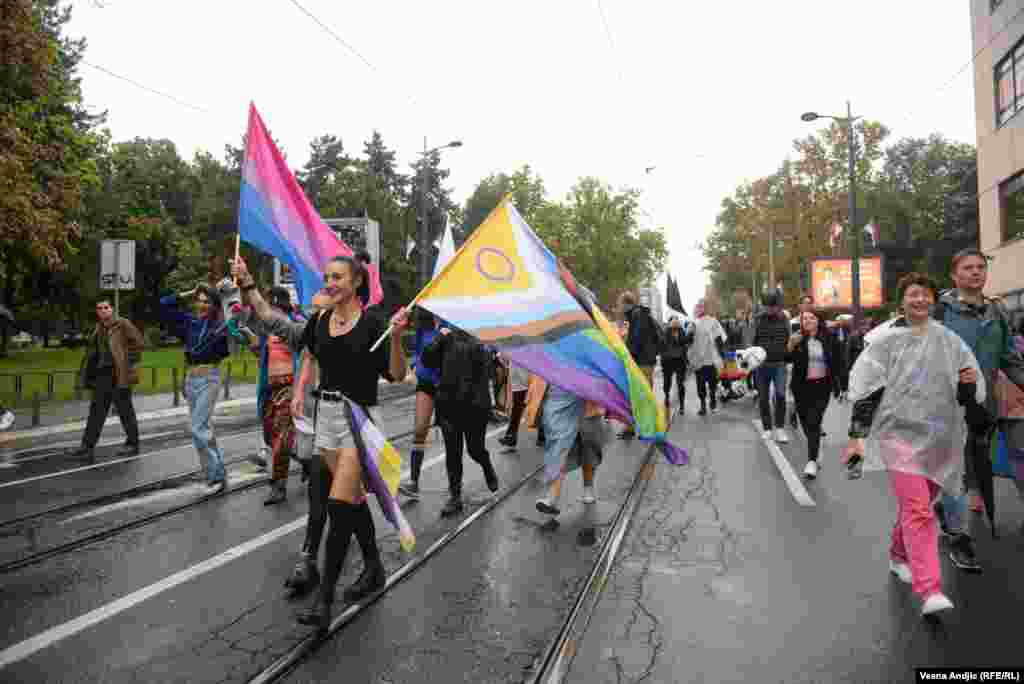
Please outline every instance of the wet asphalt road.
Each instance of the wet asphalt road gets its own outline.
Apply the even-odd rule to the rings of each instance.
[[[837,464],[849,406],[833,405],[827,417],[822,476],[806,486],[815,507],[798,506],[753,424],[753,403],[744,399],[707,420],[691,414],[673,424],[672,438],[690,450],[692,466],[658,465],[615,569],[576,656],[570,678],[573,682],[729,682],[733,681],[862,682],[911,681],[914,665],[1020,665],[1016,614],[1024,609],[1024,594],[1012,580],[1024,557],[1024,509],[1009,482],[997,481],[1001,539],[991,541],[982,520],[974,520],[985,574],[967,577],[944,562],[944,586],[958,608],[939,625],[923,621],[911,592],[887,572],[888,535],[896,505],[879,475],[850,483]],[[285,601],[281,585],[301,544],[305,510],[302,486],[293,476],[287,506],[265,508],[263,486],[210,501],[118,537],[1,577],[0,661],[33,636],[47,639],[40,648],[0,670],[0,681],[95,682],[244,682],[309,633],[292,619],[302,604]],[[570,475],[559,527],[548,526],[532,505],[543,489],[539,477],[530,481],[303,662],[286,681],[421,682],[523,682],[554,635],[598,549],[578,543],[579,530],[594,525],[600,541],[643,459],[642,444],[611,442],[598,480],[600,500],[596,507],[579,504],[579,473]],[[403,505],[421,551],[460,521],[439,519],[447,484],[436,443],[427,455],[422,502]],[[492,425],[489,445],[504,487],[513,485],[542,463],[531,432],[521,432],[519,452],[507,453],[494,442],[502,428]],[[64,524],[102,526],[168,504],[156,498]],[[393,572],[411,557],[399,550],[396,536],[372,504],[386,566]],[[467,515],[487,499],[479,468],[466,458]],[[781,448],[798,474],[804,466],[802,438]],[[412,421],[396,407],[385,431],[407,431]],[[161,457],[195,464],[191,446],[184,445]],[[348,584],[362,568],[354,550],[340,584]],[[93,618],[81,630],[68,629],[84,616]],[[254,475],[249,466],[239,466],[236,479]],[[255,450],[256,437],[236,448]],[[409,440],[395,444],[405,455]]]
[[[1021,666],[1019,617],[1024,611],[1020,572],[1024,565],[1023,507],[1011,482],[997,479],[999,539],[993,541],[980,514],[971,521],[985,573],[971,576],[953,568],[942,545],[944,588],[957,608],[939,622],[924,621],[911,590],[888,573],[888,543],[896,509],[883,474],[869,474],[859,481],[848,481],[837,460],[848,424],[849,405],[832,403],[824,428],[828,434],[822,452],[823,474],[805,486],[816,506],[798,506],[751,421],[757,414],[750,400],[741,400],[710,419],[691,417],[672,431],[690,451],[694,464],[686,469],[658,465],[615,571],[576,658],[570,682],[912,682],[915,667],[974,667]],[[806,443],[801,436],[781,448],[798,475],[804,470]]]

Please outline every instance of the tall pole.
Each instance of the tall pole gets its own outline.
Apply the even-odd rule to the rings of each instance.
[[[860,267],[859,262],[861,250],[861,231],[856,222],[856,189],[855,164],[854,121],[850,101],[847,101],[847,112],[849,159],[849,216],[850,228],[854,234],[853,248],[851,257],[852,295],[852,310],[854,329],[859,329],[862,315],[860,296]]]
[[[428,243],[427,188],[427,140],[424,136],[424,150],[421,162],[420,177],[420,192],[418,236],[419,258],[419,287],[424,286],[428,281]]]

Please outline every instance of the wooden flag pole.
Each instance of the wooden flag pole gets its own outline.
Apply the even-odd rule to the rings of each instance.
[[[234,256],[234,263],[237,263],[240,256],[240,229],[236,236],[236,240]],[[233,283],[237,288],[238,282],[238,278],[236,274],[233,278]]]

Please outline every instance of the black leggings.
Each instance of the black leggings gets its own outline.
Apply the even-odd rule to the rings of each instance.
[[[667,361],[663,359],[662,363],[664,392],[666,404],[670,401],[673,381],[673,376],[675,377],[677,386],[679,401],[681,407],[685,400],[685,379],[687,368],[687,363],[684,359]]]
[[[489,412],[460,406],[443,405],[439,403],[437,408],[445,444],[446,453],[445,457],[450,491],[453,495],[461,495],[463,475],[463,446],[468,451],[471,458],[482,467],[486,469],[491,463],[489,453],[486,448],[486,433],[488,424]]]
[[[698,396],[703,408],[709,389],[710,391],[710,404],[712,409],[717,408],[718,371],[715,365],[708,365],[698,368],[695,372]]]
[[[808,461],[817,461],[819,455],[821,438],[821,427],[824,415],[830,400],[831,382],[827,379],[822,380],[810,381],[792,387],[796,412],[808,443]]]

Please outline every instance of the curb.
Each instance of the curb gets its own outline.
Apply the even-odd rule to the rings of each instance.
[[[0,447],[21,439],[27,439],[85,430],[87,421],[78,421],[14,432],[0,433]],[[164,409],[137,414],[137,422],[188,415],[189,410],[187,406]],[[214,414],[225,412],[256,404],[256,397],[245,398],[218,402]],[[104,423],[104,427],[120,424],[120,417],[111,415]]]
[[[10,432],[0,433],[0,448],[20,440],[41,437],[79,431],[83,431],[88,421],[80,420],[55,425]],[[164,409],[137,414],[137,422],[141,422],[188,415],[189,411],[188,406]],[[255,406],[257,397],[248,397],[233,400],[219,401],[215,409],[215,414],[230,413],[247,406]],[[120,418],[115,415],[107,418],[103,426],[120,425]],[[407,384],[415,384],[414,376],[409,376],[401,382]],[[383,385],[390,384],[380,379],[379,384]]]

